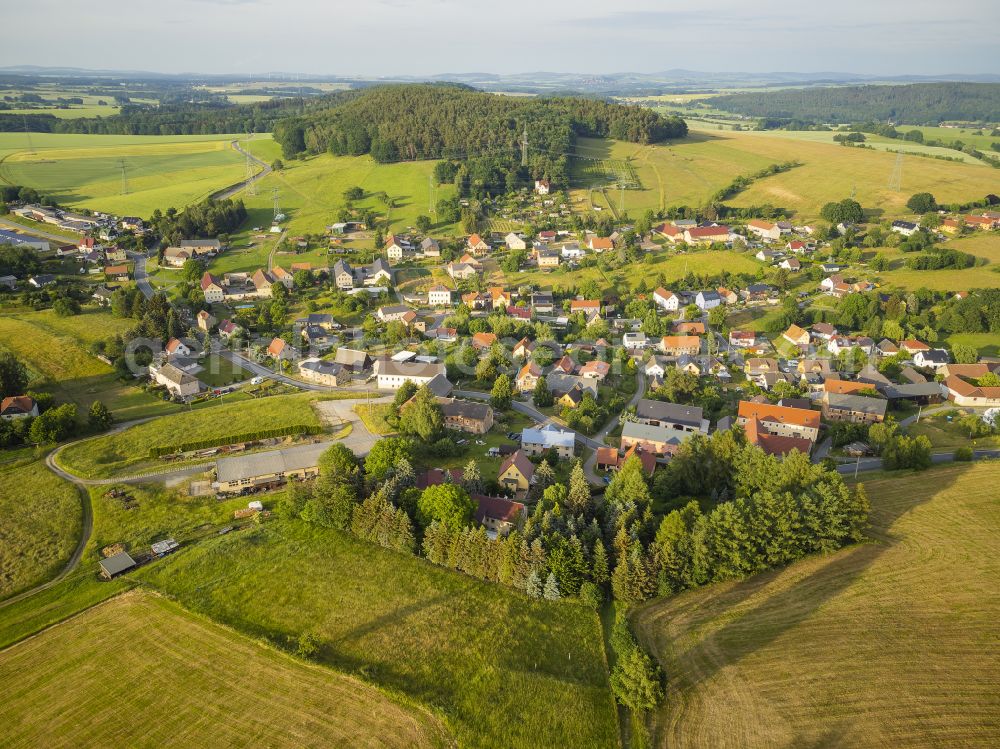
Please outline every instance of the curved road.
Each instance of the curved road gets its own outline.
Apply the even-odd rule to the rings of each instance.
[[[239,145],[239,141],[235,140],[231,142],[231,147],[238,152],[248,158],[255,164],[262,169],[249,179],[244,180],[232,186],[212,194],[211,198],[217,200],[227,199],[232,197],[242,191],[249,185],[259,180],[272,172],[271,166],[252,154],[245,150]]]

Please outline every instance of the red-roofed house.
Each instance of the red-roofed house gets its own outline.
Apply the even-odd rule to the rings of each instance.
[[[498,472],[498,483],[506,489],[516,494],[521,492],[525,492],[530,488],[534,475],[535,468],[523,451],[517,450],[504,461]]]
[[[487,536],[491,538],[504,537],[519,526],[526,513],[524,504],[504,498],[475,494],[471,496],[477,505],[474,515],[475,520],[487,528]]]

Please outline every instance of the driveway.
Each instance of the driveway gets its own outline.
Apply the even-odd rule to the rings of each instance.
[[[330,424],[351,424],[351,433],[339,441],[348,447],[359,457],[366,456],[374,444],[381,437],[371,432],[353,409],[357,405],[369,403],[374,404],[392,403],[393,396],[382,396],[368,400],[359,398],[355,399],[321,401],[314,404],[314,408],[320,413],[323,421]]]

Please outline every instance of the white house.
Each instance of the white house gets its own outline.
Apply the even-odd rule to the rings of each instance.
[[[695,299],[695,303],[701,310],[708,310],[718,306],[722,303],[721,298],[717,291],[711,290],[706,291],[699,291]]]
[[[513,232],[509,232],[504,239],[505,243],[508,249],[513,250],[527,250],[527,244],[524,238]]]
[[[910,237],[918,231],[918,225],[912,222],[900,220],[892,221],[891,230],[894,232],[902,235],[906,237]]]
[[[428,305],[434,307],[439,307],[450,306],[452,302],[452,291],[443,285],[439,284],[431,287],[428,291]]]
[[[549,180],[535,180],[534,190],[537,194],[542,195],[547,195],[550,193],[551,187]]]
[[[437,377],[445,377],[445,365],[440,363],[399,362],[388,359],[380,359],[375,361],[374,370],[377,380],[377,389],[396,390],[405,382],[412,382],[418,386],[426,384]]]
[[[936,370],[949,364],[950,360],[947,350],[943,349],[931,349],[927,351],[918,351],[913,357],[914,364],[918,367],[926,367]]]
[[[678,296],[672,292],[666,290],[660,287],[653,292],[653,301],[663,309],[667,311],[678,311],[680,307],[680,300]]]
[[[577,243],[571,243],[562,247],[560,252],[562,257],[565,259],[578,259],[584,257],[586,253]]]

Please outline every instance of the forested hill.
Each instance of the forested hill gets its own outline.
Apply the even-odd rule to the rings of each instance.
[[[489,94],[461,86],[436,84],[432,85],[391,85],[374,87],[341,104],[280,121],[273,130],[287,157],[304,151],[314,153],[328,151],[338,155],[370,154],[379,162],[416,159],[446,158],[458,161],[485,160],[505,170],[520,161],[520,143],[524,129],[528,128],[530,177],[563,182],[566,175],[565,154],[572,151],[577,136],[602,136],[642,143],[651,143],[686,136],[688,127],[681,118],[661,116],[651,110],[581,98],[528,98]]]
[[[885,121],[918,125],[934,125],[944,121],[965,121],[995,123],[1000,114],[1000,83],[918,83],[906,85],[877,85],[799,89],[740,93],[718,96],[705,101],[716,108],[753,117],[790,120],[815,123],[832,123]]]

